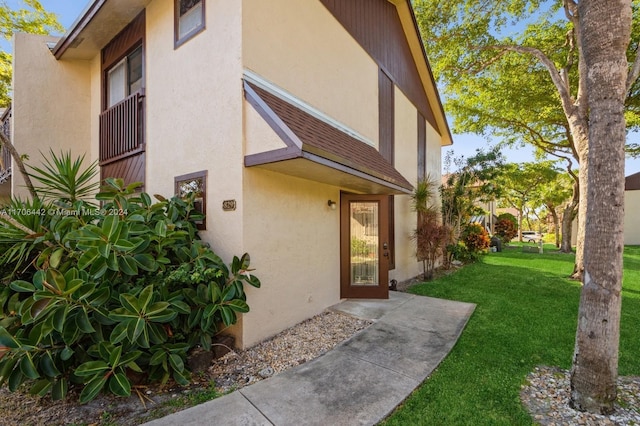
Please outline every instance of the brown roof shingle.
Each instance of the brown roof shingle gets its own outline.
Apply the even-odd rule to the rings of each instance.
[[[372,146],[357,139],[341,130],[254,84],[248,82],[246,83],[280,120],[270,120],[269,125],[280,127],[284,124],[288,129],[273,128],[279,135],[288,130],[301,142],[299,157],[305,157],[306,153],[315,155],[382,180],[389,183],[402,188],[409,192],[413,189],[412,185]],[[274,156],[273,161],[281,161],[282,157]],[[292,149],[293,145],[289,140],[288,144]],[[263,162],[269,162],[268,155]],[[282,121],[278,125],[277,121]]]

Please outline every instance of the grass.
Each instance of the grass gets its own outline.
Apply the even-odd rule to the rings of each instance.
[[[482,262],[467,266],[455,273],[432,282],[416,285],[410,289],[411,293],[475,303],[477,307],[458,343],[436,371],[386,420],[385,425],[532,425],[532,419],[520,403],[519,396],[520,388],[536,365],[558,366],[565,369],[570,368],[576,330],[580,285],[567,279],[572,270],[574,258],[572,254],[554,253],[551,245],[545,246],[545,254],[523,253],[517,245],[500,253],[492,253],[484,257]],[[640,375],[640,339],[636,338],[640,326],[640,246],[625,248],[625,263],[619,368],[620,375]]]

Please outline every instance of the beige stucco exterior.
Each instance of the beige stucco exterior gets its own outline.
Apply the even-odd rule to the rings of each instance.
[[[145,0],[145,87],[146,193],[172,196],[175,176],[207,170],[207,229],[201,235],[226,262],[247,251],[251,256],[251,264],[262,283],[261,289],[247,288],[250,310],[232,330],[240,347],[247,347],[315,314],[340,301],[340,209],[333,210],[327,205],[328,199],[340,203],[341,192],[352,192],[348,188],[244,165],[245,156],[285,147],[283,140],[244,97],[243,78],[250,76],[298,104],[317,112],[322,120],[377,147],[379,138],[378,65],[319,1],[261,0],[206,0],[206,29],[176,49],[173,42],[173,0]],[[49,136],[43,147],[88,152],[91,160],[98,158],[102,87],[100,51],[89,59],[56,60],[40,37],[17,36],[14,123],[16,146],[33,157],[41,147],[33,142]],[[394,94],[395,146],[395,168],[412,184],[417,183],[417,109],[397,87]],[[422,273],[411,237],[416,219],[408,195],[395,195],[395,267],[388,278],[404,281]],[[447,142],[448,132],[442,136],[427,121],[427,174],[440,181],[440,146]],[[223,200],[236,200],[234,212],[221,209]],[[410,43],[414,57],[421,57],[416,35]],[[431,78],[426,64],[417,65],[423,78]],[[408,31],[413,29],[404,16],[403,25]],[[59,96],[61,88],[70,96]]]
[[[640,190],[627,190],[625,193],[625,202],[624,207],[625,211],[624,224],[624,245],[640,245],[640,216],[638,213],[640,210]]]
[[[246,68],[262,76],[268,81],[292,93],[297,97],[362,135],[376,146],[378,142],[378,66],[319,1],[263,0],[244,0],[243,15],[243,63]]]
[[[47,154],[50,149],[57,153],[69,151],[75,156],[84,155],[91,161],[90,92],[90,69],[88,61],[57,61],[50,52],[47,42],[56,42],[57,38],[17,33],[14,37],[13,80],[12,85],[14,93],[20,94],[14,97],[13,104],[12,140],[19,153],[29,157],[27,164],[37,166],[41,165],[42,153]],[[23,177],[15,170],[12,179],[12,191],[15,196],[25,197],[29,194],[24,185]]]
[[[252,255],[252,263],[263,284],[261,289],[247,289],[247,296],[251,303],[251,311],[243,317],[243,340],[245,345],[250,345],[285,328],[312,316],[340,300],[339,288],[340,276],[339,268],[340,254],[339,244],[340,230],[340,211],[328,208],[327,200],[340,200],[339,188],[259,169],[245,169],[245,210],[244,221],[245,249]]]
[[[417,151],[418,126],[417,119],[418,113],[414,106],[396,86],[394,93],[395,134],[394,139],[394,165],[412,185],[417,182],[418,178],[416,149]],[[415,244],[410,238],[415,229],[416,221],[416,214],[412,211],[410,197],[406,195],[395,195],[394,199],[395,233],[395,269],[390,272],[390,279],[402,281],[415,277],[421,273],[419,268],[420,264],[416,259]]]

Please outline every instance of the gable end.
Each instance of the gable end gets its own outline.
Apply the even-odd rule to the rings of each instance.
[[[386,0],[322,0],[320,1],[390,77],[394,82],[405,94],[427,120],[438,132],[443,133],[437,123],[426,94],[401,22],[395,5]]]

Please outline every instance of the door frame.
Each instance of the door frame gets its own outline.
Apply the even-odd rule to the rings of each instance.
[[[389,252],[390,248],[389,239],[389,195],[367,195],[346,193],[342,192],[340,198],[340,270],[341,274],[340,285],[340,298],[358,298],[389,299],[388,277],[389,267]],[[352,201],[378,202],[378,260],[379,270],[378,275],[379,281],[377,286],[351,286],[351,264],[350,227],[351,223],[350,205]]]

